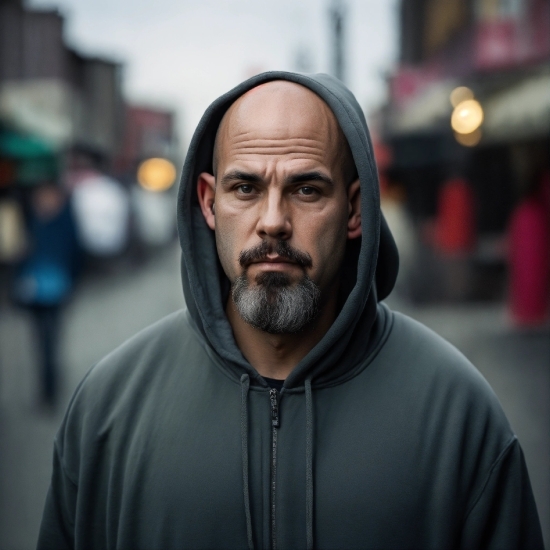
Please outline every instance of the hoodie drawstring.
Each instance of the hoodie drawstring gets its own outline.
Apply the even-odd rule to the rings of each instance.
[[[313,424],[314,426],[311,380],[307,379],[305,383],[306,415],[306,544],[307,550],[313,550],[313,507],[314,503],[313,494]]]
[[[241,383],[241,435],[242,457],[243,486],[244,494],[244,500],[246,523],[248,546],[249,550],[254,550],[254,544],[252,532],[249,481],[249,467],[248,444],[248,395],[250,384],[250,380],[248,374],[243,374],[240,379]]]

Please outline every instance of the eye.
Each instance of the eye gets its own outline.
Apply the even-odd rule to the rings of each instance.
[[[248,184],[241,184],[236,187],[236,190],[241,194],[251,194],[254,190],[252,185]]]
[[[304,187],[300,187],[297,191],[298,194],[306,196],[310,196],[314,195],[318,193],[318,191],[316,188],[309,186],[302,186]]]

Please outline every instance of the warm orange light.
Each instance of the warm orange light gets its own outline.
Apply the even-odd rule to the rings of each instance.
[[[467,100],[474,99],[474,95],[473,91],[469,88],[465,86],[459,86],[452,91],[449,98],[452,105],[454,108],[462,102]]]
[[[484,117],[482,108],[478,101],[472,99],[471,99],[460,102],[455,108],[451,116],[451,125],[454,131],[460,134],[469,134],[473,132],[481,126]]]
[[[477,145],[480,141],[482,136],[482,132],[480,127],[473,132],[466,134],[455,133],[455,138],[457,142],[464,146],[469,147],[473,147]]]
[[[140,185],[146,190],[158,192],[164,191],[170,188],[175,182],[177,173],[174,164],[166,159],[160,158],[150,158],[141,163],[138,169],[137,178]]]

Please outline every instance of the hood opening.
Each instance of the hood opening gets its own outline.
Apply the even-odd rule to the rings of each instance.
[[[235,343],[230,326],[225,315],[225,306],[229,293],[229,282],[222,269],[217,254],[213,232],[206,225],[197,199],[196,186],[198,176],[203,170],[212,173],[212,157],[216,132],[223,116],[232,103],[247,91],[263,83],[275,80],[286,80],[303,85],[321,97],[333,112],[349,144],[361,183],[361,211],[363,232],[361,237],[348,242],[342,272],[341,309],[335,321],[323,339],[301,362],[285,382],[285,386],[303,385],[306,376],[315,382],[316,374],[324,373],[346,353],[351,336],[359,324],[364,333],[361,338],[367,337],[377,315],[376,303],[386,297],[393,289],[398,269],[398,255],[394,240],[380,210],[378,178],[369,131],[361,108],[352,94],[341,82],[327,75],[307,75],[283,72],[267,72],[249,79],[216,100],[206,111],[197,128],[190,144],[182,175],[178,199],[178,228],[182,250],[182,275],[184,291],[190,318],[197,330],[239,381],[242,373],[248,373],[252,381],[259,376],[242,355]]]

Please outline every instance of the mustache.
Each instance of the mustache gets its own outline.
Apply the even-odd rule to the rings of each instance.
[[[312,258],[307,252],[303,252],[292,247],[287,241],[279,240],[275,244],[264,240],[259,244],[249,249],[242,251],[239,255],[239,262],[242,268],[246,268],[250,263],[267,260],[267,255],[275,253],[280,257],[296,264],[303,268],[308,268],[312,267]]]

